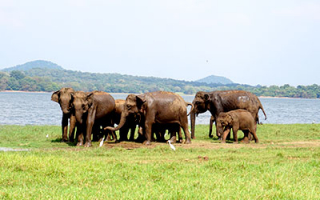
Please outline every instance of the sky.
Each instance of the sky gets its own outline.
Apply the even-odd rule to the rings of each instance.
[[[320,0],[269,0],[265,1],[249,0],[107,0],[52,0],[48,1],[38,0],[0,0],[0,69],[13,66],[35,60],[47,60],[55,63],[66,69],[86,72],[103,73],[116,73],[143,76],[150,76],[192,81],[211,75],[224,76],[236,83],[254,85],[279,85],[289,84],[293,86],[304,85],[320,84]]]

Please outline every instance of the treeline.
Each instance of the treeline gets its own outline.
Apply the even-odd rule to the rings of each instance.
[[[0,90],[42,91],[49,92],[55,91],[63,87],[71,87],[76,90],[89,91],[99,90],[111,93],[142,93],[160,90],[183,93],[184,94],[194,94],[198,91],[226,90],[233,89],[250,91],[258,96],[284,97],[303,98],[320,98],[320,86],[315,84],[310,86],[300,86],[294,87],[287,84],[282,86],[255,86],[235,84],[228,85],[214,84],[209,84],[197,82],[183,81],[171,79],[167,79],[152,77],[145,77],[115,74],[111,74],[87,73],[75,71],[55,69],[34,68],[26,71],[15,70],[10,72],[0,72]]]

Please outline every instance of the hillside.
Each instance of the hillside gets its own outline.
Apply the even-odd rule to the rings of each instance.
[[[200,82],[210,84],[222,84],[226,85],[229,84],[233,84],[233,83],[230,79],[220,76],[211,75],[211,76],[206,77],[198,80],[195,82]]]
[[[59,66],[51,62],[45,61],[35,61],[5,69],[0,72],[0,90],[16,90],[39,91],[52,91],[64,87],[71,87],[76,90],[89,91],[98,90],[116,93],[141,93],[160,90],[163,90],[188,94],[193,94],[200,90],[211,90],[211,88],[221,86],[221,84],[210,84],[198,82],[184,81],[165,78],[149,77],[126,75],[114,73],[92,73],[68,70],[66,70]]]
[[[26,62],[28,63],[23,64],[8,68],[3,69],[0,71],[10,72],[16,70],[22,71],[26,71],[34,68],[51,69],[55,69],[62,70],[64,69],[60,66],[56,64],[49,61],[39,60],[35,60],[37,61]]]
[[[185,81],[163,78],[125,75],[114,73],[92,73],[67,70],[53,63],[46,61],[34,61],[21,65],[20,65],[0,71],[0,91],[6,90],[21,91],[43,91],[50,92],[58,90],[63,87],[71,87],[76,90],[87,91],[92,91],[96,90],[105,91],[111,93],[143,93],[161,90],[187,94],[194,94],[199,91],[232,90],[244,90],[249,91],[259,96],[283,97],[304,98],[320,98],[320,86],[315,84],[308,86],[300,86],[294,87],[287,84],[283,86],[272,86],[268,87],[259,85],[255,86],[236,84],[228,84],[214,83]]]

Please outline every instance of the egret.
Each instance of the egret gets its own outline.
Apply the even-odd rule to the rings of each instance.
[[[175,145],[172,145],[170,140],[168,140],[169,146],[170,144],[171,149],[175,151],[176,150],[174,146]]]
[[[101,147],[102,146],[104,141],[104,136],[100,142],[99,147]]]
[[[50,136],[47,134],[46,137],[47,138]]]

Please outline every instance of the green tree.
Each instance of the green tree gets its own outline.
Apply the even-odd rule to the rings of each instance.
[[[23,79],[25,76],[26,75],[22,72],[17,70],[13,70],[10,74],[11,77],[17,80]]]

